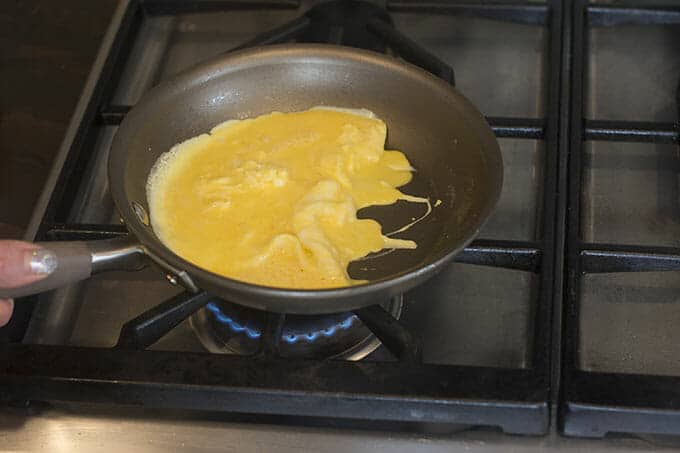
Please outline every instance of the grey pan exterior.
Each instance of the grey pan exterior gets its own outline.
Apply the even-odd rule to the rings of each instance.
[[[345,311],[377,303],[404,292],[431,278],[474,238],[496,204],[502,187],[502,162],[498,143],[484,118],[474,106],[452,87],[421,69],[385,55],[340,46],[295,44],[263,47],[224,55],[186,71],[149,91],[124,119],[113,142],[109,162],[109,178],[113,199],[131,234],[138,239],[147,253],[163,267],[187,277],[185,281],[227,300],[255,308],[284,313],[319,314]],[[371,280],[366,284],[328,290],[292,290],[254,285],[223,277],[204,270],[181,258],[162,244],[133,206],[137,204],[148,212],[145,188],[149,171],[158,157],[179,142],[205,132],[227,119],[251,117],[271,112],[303,110],[318,105],[370,109],[386,122],[388,129],[388,147],[403,150],[416,170],[413,181],[403,188],[405,192],[442,201],[433,213],[402,236],[417,241],[418,249],[401,250],[352,263],[349,270],[353,277]],[[423,211],[423,205],[400,202],[399,206],[367,208],[359,215],[375,218],[388,227],[403,224]]]

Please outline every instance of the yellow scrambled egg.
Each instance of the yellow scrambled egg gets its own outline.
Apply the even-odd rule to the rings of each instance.
[[[210,132],[180,143],[159,158],[151,172],[147,187],[152,227],[162,242],[180,256],[200,267],[221,275],[247,282],[282,288],[325,288],[345,286],[361,282],[348,277],[347,268],[349,262],[386,248],[416,248],[416,242],[389,238],[383,234],[378,221],[356,218],[357,209],[373,205],[389,205],[400,199],[423,202],[428,200],[403,194],[396,188],[410,181],[413,168],[402,152],[384,150],[387,125],[367,110],[351,110],[320,107],[301,112],[268,114],[253,119],[228,121],[213,128]]]

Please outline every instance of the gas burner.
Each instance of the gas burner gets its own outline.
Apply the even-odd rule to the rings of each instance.
[[[380,342],[370,330],[351,312],[326,315],[287,315],[282,328],[279,346],[281,357],[300,358],[342,358],[348,360],[360,360],[378,348]],[[266,312],[245,307],[218,299],[214,299],[190,318],[192,327],[206,349],[214,353],[228,353],[242,355],[252,355],[258,352],[267,316]],[[402,296],[381,304],[391,315],[398,319],[402,310]]]

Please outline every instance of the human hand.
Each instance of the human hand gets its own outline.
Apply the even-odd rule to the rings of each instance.
[[[0,240],[0,288],[12,288],[37,281],[45,277],[55,270],[57,264],[55,254],[35,244],[14,240]],[[13,310],[13,301],[9,299],[0,300],[0,327],[4,326],[10,320]]]

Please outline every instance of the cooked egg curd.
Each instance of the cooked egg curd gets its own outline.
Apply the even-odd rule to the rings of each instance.
[[[429,204],[428,200],[404,194],[397,189],[411,180],[413,168],[402,152],[385,150],[386,124],[369,111],[319,107],[305,111],[286,113],[275,112],[252,119],[226,121],[204,134],[180,143],[159,158],[150,173],[147,189],[152,226],[161,241],[178,255],[200,267],[229,278],[272,287],[310,289],[338,287],[361,283],[348,275],[347,266],[352,261],[386,248],[416,248],[416,242],[387,237],[376,220],[356,218],[357,210],[371,205],[389,205],[401,199]]]

